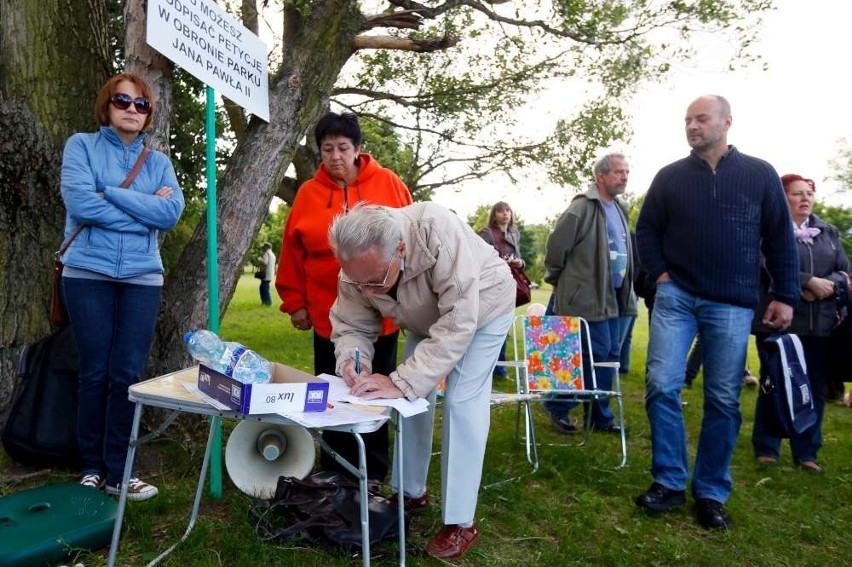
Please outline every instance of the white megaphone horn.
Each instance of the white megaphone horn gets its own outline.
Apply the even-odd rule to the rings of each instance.
[[[274,497],[279,476],[291,476],[301,479],[310,473],[314,464],[316,451],[313,438],[307,429],[299,426],[281,425],[247,421],[242,421],[234,429],[228,439],[225,454],[226,469],[233,483],[243,492],[255,498],[270,499]]]

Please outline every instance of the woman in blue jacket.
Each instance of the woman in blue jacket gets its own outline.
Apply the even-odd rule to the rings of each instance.
[[[65,145],[61,174],[61,194],[66,208],[65,243],[70,242],[61,258],[65,266],[62,281],[64,298],[77,346],[79,363],[78,440],[82,464],[82,485],[120,494],[134,407],[128,399],[128,387],[140,380],[152,342],[163,283],[163,267],[159,251],[158,232],[171,229],[178,221],[185,205],[170,158],[160,152],[151,151],[129,188],[121,188],[144,148],[144,131],[152,121],[154,106],[151,89],[141,76],[121,74],[111,78],[100,90],[95,105],[95,117],[101,128],[97,132],[74,134]],[[143,500],[156,496],[157,488],[140,480],[134,471],[128,484],[128,499]]]

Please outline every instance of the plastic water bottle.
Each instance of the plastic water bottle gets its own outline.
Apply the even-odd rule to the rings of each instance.
[[[271,365],[264,357],[240,344],[235,342],[224,342],[213,332],[202,329],[186,333],[184,338],[188,351],[194,359],[242,383],[269,383],[271,375]]]

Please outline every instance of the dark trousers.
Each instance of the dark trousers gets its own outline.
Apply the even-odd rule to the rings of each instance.
[[[386,422],[381,428],[374,432],[362,435],[365,444],[368,478],[372,480],[385,481],[389,468],[389,455],[388,426]],[[397,368],[397,348],[399,331],[380,337],[374,344],[375,352],[372,363],[372,372],[387,375]],[[315,374],[325,373],[335,375],[336,361],[333,341],[314,333],[314,362]],[[322,437],[339,455],[352,464],[358,464],[358,447],[354,436],[350,433],[334,431],[323,431]],[[323,470],[340,472],[351,476],[351,474],[335,461],[333,457],[325,451],[322,451],[320,463]]]
[[[259,288],[260,298],[263,305],[267,306],[271,306],[270,280],[261,280]]]

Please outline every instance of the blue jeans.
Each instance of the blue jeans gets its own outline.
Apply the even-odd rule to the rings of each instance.
[[[261,280],[259,288],[259,291],[262,304],[266,306],[271,306],[272,302],[270,292],[270,280]]]
[[[697,332],[701,335],[704,372],[704,412],[692,480],[692,493],[695,498],[708,498],[725,503],[733,487],[729,467],[741,424],[739,400],[753,310],[747,308],[706,300],[682,290],[671,280],[658,285],[651,323],[647,362],[646,409],[651,428],[652,450],[651,472],[655,481],[670,489],[685,490],[689,475],[689,459],[680,394],[683,387],[687,354]]]
[[[623,328],[628,325],[633,317],[616,317],[596,322],[588,322],[590,339],[593,358],[597,362],[618,362],[621,354],[621,340],[623,336]],[[616,420],[609,406],[610,398],[604,398],[583,404],[585,415],[591,404],[591,427],[599,429],[605,429],[611,427]],[[563,417],[580,402],[574,401],[545,401],[543,405],[545,410],[557,417]],[[597,383],[597,388],[603,390],[611,390],[616,371],[612,368],[596,368],[595,372]],[[591,368],[588,364],[585,333],[583,333],[582,342],[584,353],[584,376],[590,376]]]
[[[139,381],[151,347],[160,300],[162,287],[137,285],[107,281],[64,277],[62,283],[66,304],[77,347],[79,367],[79,390],[77,432],[83,474],[105,475],[108,484],[117,484],[122,481],[135,405],[128,400],[128,387]]]
[[[797,462],[810,461],[817,462],[817,453],[822,444],[821,427],[825,404],[826,386],[828,371],[827,361],[830,337],[800,336],[807,365],[814,405],[817,415],[817,422],[810,428],[790,439],[790,446],[793,459]],[[764,407],[765,399],[758,395],[756,406],[752,442],[756,456],[767,456],[779,459],[781,439],[768,434],[763,430],[762,413],[768,410]],[[763,340],[769,336],[766,334],[756,334],[755,340],[759,351],[764,349]],[[765,375],[762,367],[759,375]]]

